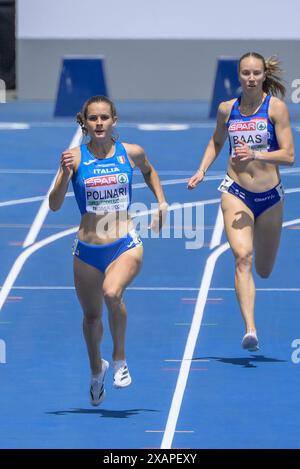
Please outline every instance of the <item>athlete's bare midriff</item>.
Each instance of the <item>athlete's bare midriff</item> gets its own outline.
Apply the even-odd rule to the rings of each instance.
[[[133,223],[128,213],[129,212],[113,212],[105,215],[86,213],[82,216],[78,233],[78,237],[80,240],[89,244],[93,244],[100,245],[112,243],[122,237],[127,235],[128,232],[134,228]]]
[[[240,161],[235,161],[233,157],[229,162],[227,172],[230,177],[237,183],[244,188],[252,192],[263,192],[273,188],[280,182],[280,178],[278,165],[256,161],[248,161],[244,162]]]

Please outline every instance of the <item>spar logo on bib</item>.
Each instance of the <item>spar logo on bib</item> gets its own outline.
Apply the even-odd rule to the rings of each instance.
[[[85,186],[88,188],[94,187],[116,185],[118,182],[117,177],[119,177],[119,175],[107,175],[109,176],[95,177],[89,178],[85,180]]]
[[[256,130],[256,126],[255,122],[250,122],[252,121],[247,122],[239,121],[232,121],[234,122],[230,123],[229,130],[229,132],[245,132],[254,131]]]

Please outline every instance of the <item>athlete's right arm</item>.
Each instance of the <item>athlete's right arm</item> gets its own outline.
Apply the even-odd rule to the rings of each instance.
[[[205,151],[199,167],[195,174],[189,179],[188,184],[188,189],[192,189],[196,187],[204,178],[206,172],[211,165],[215,160],[220,152],[223,146],[228,134],[227,129],[227,122],[232,104],[230,101],[220,103],[218,110],[217,117],[217,121],[215,130],[209,142]]]
[[[62,205],[68,188],[69,182],[71,179],[78,166],[78,153],[77,149],[68,150],[62,152],[61,158],[61,162],[59,171],[53,188],[49,196],[49,206],[52,211],[58,211]]]

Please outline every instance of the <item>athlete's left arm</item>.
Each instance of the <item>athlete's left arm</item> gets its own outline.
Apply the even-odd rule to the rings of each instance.
[[[270,118],[274,124],[277,140],[279,146],[278,150],[268,152],[264,151],[251,150],[244,142],[239,141],[240,147],[236,149],[236,155],[241,161],[254,160],[275,164],[292,166],[294,162],[294,148],[292,132],[291,130],[288,110],[286,104],[278,98],[274,97],[270,100],[269,114]]]
[[[141,171],[144,178],[145,182],[154,194],[156,198],[159,205],[158,209],[158,213],[153,218],[151,226],[154,230],[161,229],[163,223],[165,218],[168,207],[165,197],[163,189],[160,182],[160,179],[155,169],[149,161],[146,155],[144,149],[140,146],[135,144],[125,145],[128,155],[136,168],[137,166]]]
[[[292,166],[294,162],[294,149],[293,138],[290,123],[288,110],[286,104],[278,98],[273,97],[270,103],[269,114],[270,118],[274,124],[279,149],[271,152],[252,150],[244,141],[237,141],[241,145],[235,149],[236,158],[237,156],[241,161],[254,160],[275,164]]]
[[[288,108],[284,102],[277,98],[273,97],[270,102],[269,115],[275,127],[275,131],[279,147],[279,150],[268,152],[256,152],[256,159],[261,161],[283,165],[293,165],[294,161],[294,146],[292,133],[289,116]]]

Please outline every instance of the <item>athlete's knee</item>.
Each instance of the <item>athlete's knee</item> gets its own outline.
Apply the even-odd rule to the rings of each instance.
[[[90,312],[85,312],[84,317],[84,323],[90,325],[94,325],[101,321],[101,313],[97,311],[93,312],[89,311]]]
[[[121,305],[122,301],[122,295],[119,289],[113,287],[113,286],[109,286],[105,288],[104,287],[103,293],[105,301],[108,307],[109,306],[114,307],[118,307]]]
[[[235,253],[236,263],[236,268],[239,270],[247,270],[252,268],[252,260],[253,256],[252,251],[250,251],[246,249],[240,249],[239,251]]]

